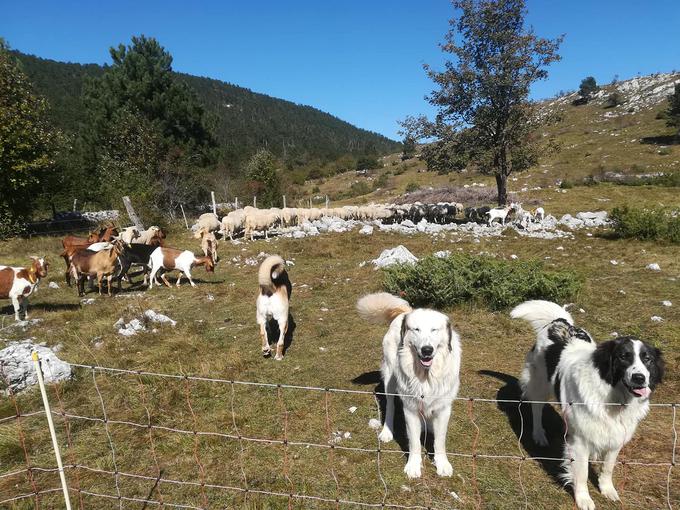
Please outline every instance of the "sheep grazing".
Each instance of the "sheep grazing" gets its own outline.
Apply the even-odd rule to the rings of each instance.
[[[284,226],[293,226],[297,220],[298,214],[298,210],[294,208],[283,208],[281,211],[281,221]]]
[[[41,257],[31,257],[32,261],[31,266],[26,268],[20,267],[0,266],[0,299],[10,299],[14,309],[16,321],[20,321],[20,315],[23,308],[24,318],[28,319],[27,307],[28,305],[28,297],[37,289],[41,279],[46,277],[49,264]]]
[[[212,213],[205,213],[200,215],[196,223],[192,227],[192,231],[196,232],[202,229],[212,232],[220,231],[221,225],[219,219],[216,214]]]
[[[268,239],[268,230],[278,221],[278,217],[276,213],[273,213],[267,210],[254,210],[246,213],[244,224],[245,230],[244,236],[246,237],[250,236],[251,241],[254,240],[254,232],[256,231],[263,230],[265,234],[265,238]]]
[[[186,250],[184,251],[172,248],[158,247],[152,253],[150,257],[151,267],[152,265],[149,283],[149,288],[151,289],[155,280],[156,275],[161,268],[167,271],[178,270],[180,273],[175,284],[179,288],[182,275],[182,273],[187,277],[192,287],[196,286],[191,277],[191,268],[198,266],[205,266],[207,272],[214,272],[215,264],[211,256],[201,256],[197,257],[190,251]],[[166,286],[171,287],[164,273],[160,276]]]
[[[99,295],[102,295],[102,280],[106,276],[108,288],[108,295],[112,297],[112,291],[111,282],[113,275],[118,270],[118,257],[123,251],[124,244],[120,239],[113,243],[112,249],[94,252],[86,250],[77,251],[71,258],[69,270],[77,283],[78,293],[79,296],[84,295],[84,280],[86,276],[97,276]]]
[[[221,230],[223,237],[229,235],[230,239],[233,240],[233,236],[235,233],[243,228],[245,217],[245,213],[243,209],[237,209],[239,210],[232,211],[222,218],[221,226]]]

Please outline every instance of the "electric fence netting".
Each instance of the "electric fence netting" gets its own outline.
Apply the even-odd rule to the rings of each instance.
[[[65,382],[46,387],[50,408],[41,407],[37,400],[16,396],[8,389],[0,413],[0,508],[64,508],[64,496],[47,425],[46,412],[52,415],[71,507],[80,509],[137,508],[411,508],[415,509],[482,508],[572,508],[574,502],[559,481],[561,465],[573,461],[562,445],[569,428],[569,411],[559,414],[555,407],[546,407],[544,420],[552,445],[546,448],[537,447],[531,439],[530,402],[519,400],[511,381],[492,398],[460,397],[455,401],[447,439],[447,454],[454,467],[453,478],[439,478],[433,464],[424,459],[422,479],[408,480],[404,474],[406,439],[402,423],[396,419],[396,442],[379,444],[378,436],[384,392],[237,381],[214,377],[171,374],[72,364],[79,390]],[[678,403],[653,403],[649,414],[619,457],[613,478],[624,508],[680,508],[680,477],[675,470],[678,442]],[[431,450],[431,433],[425,432],[424,445]],[[49,362],[41,368],[48,374]]]

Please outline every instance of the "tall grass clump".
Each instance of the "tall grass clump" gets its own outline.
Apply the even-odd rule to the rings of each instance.
[[[497,310],[508,308],[529,299],[542,299],[560,302],[574,298],[580,289],[581,280],[575,273],[567,271],[556,271],[546,270],[541,261],[507,261],[494,259],[489,257],[460,254],[455,254],[445,258],[429,257],[421,260],[413,265],[395,265],[384,269],[384,286],[386,291],[403,297],[415,306],[429,306],[437,308],[445,308],[465,303],[471,303]]]
[[[615,208],[610,215],[614,232],[617,237],[624,238],[633,238],[641,240],[665,241],[675,244],[680,244],[680,214],[676,211],[670,211],[659,208],[651,209],[625,207]]]

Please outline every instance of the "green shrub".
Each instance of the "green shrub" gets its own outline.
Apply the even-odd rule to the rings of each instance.
[[[666,147],[662,147],[656,152],[660,155],[670,155],[672,152],[670,148]]]
[[[417,183],[413,182],[409,182],[406,187],[405,191],[408,193],[410,193],[418,190],[420,187]]]
[[[567,179],[565,179],[561,181],[560,186],[561,189],[571,189],[574,187],[574,183],[571,181]]]
[[[673,243],[680,243],[680,217],[674,216],[670,212],[660,208],[652,209],[630,208],[625,206],[621,208],[615,208],[610,215],[614,232],[619,238],[634,238],[642,240],[646,240],[667,241]]]
[[[558,302],[574,298],[580,289],[581,282],[575,273],[564,271],[551,271],[544,269],[541,261],[504,261],[488,257],[459,254],[455,254],[445,258],[429,257],[421,260],[414,265],[395,265],[384,269],[384,287],[386,291],[403,297],[415,306],[431,306],[437,308],[446,308],[468,302],[495,310],[501,310],[518,304],[529,299],[544,299]]]
[[[374,182],[374,189],[380,188],[384,188],[388,183],[388,175],[385,173],[379,176]]]

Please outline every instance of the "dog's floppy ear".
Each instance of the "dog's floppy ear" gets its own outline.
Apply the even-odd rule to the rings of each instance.
[[[614,382],[613,355],[618,342],[615,339],[599,344],[593,354],[593,362],[598,371],[601,378],[608,383],[613,386]]]
[[[403,346],[405,334],[406,334],[408,330],[407,321],[409,314],[404,314],[401,326],[400,339],[399,347]]]
[[[660,384],[662,382],[665,372],[665,363],[662,352],[658,348],[654,347],[650,347],[651,352],[653,353],[654,359],[654,364],[650,376],[650,385],[651,389],[654,389],[656,385]]]
[[[452,340],[453,332],[452,327],[450,321],[451,320],[447,318],[446,324],[446,328],[448,337],[448,346],[450,353],[452,350]]]

